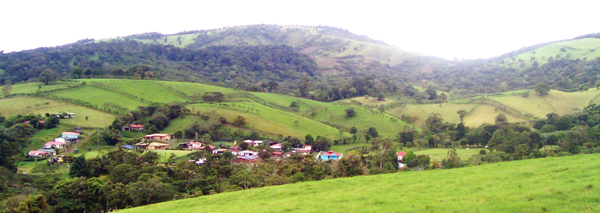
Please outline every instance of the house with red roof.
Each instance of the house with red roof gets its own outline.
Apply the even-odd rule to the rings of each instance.
[[[342,155],[341,154],[336,152],[332,150],[325,152],[321,152],[318,154],[318,158],[319,156],[321,160],[337,160],[341,159]]]
[[[51,156],[49,152],[36,150],[33,150],[28,153],[28,156],[33,157],[47,157]]]
[[[401,168],[405,167],[405,165],[403,159],[403,158],[406,154],[406,152],[397,152],[397,157],[399,168]]]
[[[65,148],[66,144],[65,142],[61,142],[52,141],[45,143],[43,146],[44,149],[61,149]]]
[[[124,125],[122,128],[123,131],[140,131],[144,130],[144,126],[142,125],[134,124],[130,124],[132,125]]]
[[[271,145],[271,148],[276,151],[281,151],[282,147],[282,144],[281,143],[278,143]]]

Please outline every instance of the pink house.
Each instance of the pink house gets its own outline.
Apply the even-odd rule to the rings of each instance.
[[[51,141],[46,143],[45,143],[43,147],[45,149],[61,149],[65,148],[66,143],[62,142]]]

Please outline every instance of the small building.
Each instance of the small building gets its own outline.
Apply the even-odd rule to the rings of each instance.
[[[273,158],[277,159],[277,160],[282,158],[283,155],[281,151],[274,151],[276,152],[272,152],[271,155]]]
[[[397,152],[397,159],[399,168],[401,168],[405,167],[405,166],[403,159],[404,155],[405,157],[406,152]]]
[[[154,134],[146,135],[144,138],[144,139],[149,140],[167,140],[167,141],[171,139],[171,136],[168,134],[164,134],[156,133]]]
[[[243,142],[248,144],[249,145],[253,145],[253,141],[251,140],[244,140]]]
[[[65,142],[59,142],[52,141],[45,143],[43,146],[44,149],[61,149],[65,148],[66,144]]]
[[[190,149],[199,149],[204,146],[199,142],[191,141],[190,140],[188,147]]]
[[[49,153],[45,151],[33,150],[28,153],[28,156],[33,157],[49,157],[51,156],[50,153]]]
[[[79,133],[81,133],[82,129],[82,127],[78,126],[74,128],[74,132]]]
[[[66,143],[67,141],[63,138],[56,138],[55,137],[54,142],[59,142]]]
[[[271,145],[271,148],[276,151],[281,151],[282,149],[282,144],[280,143],[275,144]]]
[[[238,151],[238,156],[258,156],[259,153],[255,151],[249,150],[244,150],[239,152]]]
[[[336,152],[332,150],[325,152],[321,152],[319,153],[321,161],[322,160],[339,160],[341,158],[341,154]]]
[[[56,151],[57,150],[51,149],[39,149],[36,151],[43,151],[49,153],[50,156],[53,156],[57,154]]]
[[[64,141],[67,142],[73,143],[78,141],[78,138],[80,134],[75,132],[63,132],[61,135],[62,138],[66,140]]]
[[[74,118],[76,115],[75,113],[65,112],[67,113],[56,113],[50,115],[58,118],[60,118]],[[64,114],[64,117],[63,116],[63,114]]]
[[[253,141],[252,145],[255,146],[259,146],[263,144],[264,142],[260,140],[257,140]]]
[[[221,155],[229,150],[226,149],[216,149],[211,152],[214,154],[221,154]]]
[[[144,130],[144,126],[142,125],[134,124],[130,124],[132,125],[124,125],[122,128],[123,131],[142,131]]]
[[[312,145],[304,145],[303,147],[299,148],[292,148],[293,150],[298,151],[306,151],[310,152],[312,148]]]
[[[244,163],[249,164],[253,164],[260,160],[261,159],[257,156],[259,155],[253,155],[251,156],[238,156],[235,160],[234,158],[233,163],[241,164]]]
[[[189,160],[189,162],[194,163],[197,165],[200,165],[205,163],[207,159],[205,158],[201,158],[196,161],[194,160]]]
[[[65,156],[62,155],[53,157],[52,158],[47,160],[48,162],[48,164],[50,164],[63,163],[64,161],[64,157]]]
[[[143,143],[139,143],[135,144],[135,146],[143,149],[160,150],[162,150],[170,148],[170,145],[165,143],[153,142],[147,143],[141,142]]]

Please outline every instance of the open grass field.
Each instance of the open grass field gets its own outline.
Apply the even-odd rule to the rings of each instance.
[[[562,58],[575,59],[582,59],[587,58],[587,60],[595,59],[596,57],[600,57],[600,39],[596,38],[583,38],[585,39],[580,39],[561,42],[549,44],[535,50],[520,54],[514,58],[517,60],[511,67],[521,69],[518,59],[522,59],[525,63],[527,67],[531,67],[534,61],[530,61],[531,57],[535,57],[535,61],[537,61],[541,67],[541,65],[548,62],[548,58],[552,56],[555,60],[557,54],[560,54]],[[566,51],[560,51],[562,47]],[[508,61],[513,61],[509,60],[505,60]]]
[[[378,101],[377,98],[371,97],[366,98],[364,97],[353,97],[355,98],[340,100],[340,102],[350,103],[352,99],[353,100],[356,101],[364,105],[375,106],[385,105],[390,104],[396,102],[396,101],[391,98],[385,98],[385,100],[383,101]]]
[[[194,95],[195,93],[202,94],[206,93],[207,92],[220,92],[224,94],[228,94],[235,93],[235,90],[234,90],[230,88],[220,87],[211,85],[196,83],[183,82],[165,81],[160,81],[160,84],[170,87],[178,91],[190,96]]]
[[[440,162],[448,157],[449,149],[445,148],[431,148],[433,149],[428,149],[416,151],[413,152],[417,155],[428,155],[431,159],[431,161],[436,161]],[[472,156],[478,154],[479,154],[480,150],[487,150],[484,148],[468,148],[470,149],[462,148],[458,148],[460,149],[456,149],[456,153],[457,153],[461,160],[467,160]]]
[[[285,136],[293,136],[303,138],[307,134],[312,134],[314,138],[318,135],[326,136],[330,138],[339,138],[340,136],[339,131],[335,128],[326,125],[313,120],[290,113],[270,108],[257,103],[247,102],[243,102],[241,103],[232,103],[236,107],[227,107],[208,104],[197,104],[189,105],[187,109],[192,109],[194,115],[198,110],[202,113],[213,112],[213,111],[226,118],[228,122],[233,122],[238,115],[243,116],[248,122],[247,127],[251,129],[274,134],[281,134]],[[295,121],[299,121],[297,127]]]
[[[301,183],[238,191],[162,203],[119,211],[124,213],[181,212],[596,212],[600,211],[600,195],[597,189],[600,184],[600,154],[553,158],[548,158],[516,161],[456,169],[413,172],[344,178]]]
[[[115,117],[114,115],[97,110],[71,104],[67,102],[58,101],[40,98],[28,97],[13,97],[15,98],[0,99],[0,114],[7,117],[15,115],[36,114],[44,115],[46,113],[71,112],[76,114],[76,118],[65,119],[61,119],[60,123],[86,127],[105,127],[111,124]],[[89,116],[88,120],[85,119],[86,116]]]
[[[131,94],[138,97],[149,101],[161,103],[168,103],[176,101],[183,102],[187,101],[187,98],[182,97],[178,94],[174,93],[160,84],[156,82],[152,81],[138,80],[112,80],[114,81],[101,82],[110,86],[118,89],[126,93]]]
[[[545,118],[546,114],[554,112],[560,115],[569,114],[582,109],[590,103],[596,96],[600,94],[600,90],[592,88],[584,92],[563,92],[555,90],[551,90],[547,95],[541,97],[533,91],[530,93],[529,97],[525,98],[521,96],[509,96],[491,97],[493,99],[518,110],[524,113],[529,113],[540,118]]]
[[[151,150],[149,151],[156,152],[159,156],[159,162],[163,162],[162,163],[166,162],[171,155],[175,155],[177,157],[181,157],[189,154],[195,151],[174,150]]]
[[[43,92],[62,88],[66,88],[69,86],[80,84],[79,82],[69,81],[65,81],[67,82],[55,82],[51,83],[48,85],[44,85],[44,83],[37,82],[35,83],[29,83],[17,84],[13,85],[13,88],[11,92],[12,94],[25,93],[36,93],[38,90]]]
[[[138,106],[143,106],[148,105],[141,101],[134,99],[122,94],[91,86],[85,86],[78,89],[67,90],[54,93],[57,96],[70,98],[77,99],[88,102],[95,105],[102,106],[106,103],[113,103],[131,110],[137,109]]]
[[[361,132],[365,132],[370,127],[375,127],[381,136],[389,138],[395,138],[395,135],[404,128],[407,124],[401,121],[397,123],[391,121],[392,116],[387,115],[375,114],[368,110],[357,106],[347,105],[331,105],[326,110],[322,110],[316,113],[312,118],[319,121],[329,122],[333,124],[343,126],[347,128],[350,128],[354,126]],[[350,118],[346,117],[346,113],[345,110],[351,107],[355,108],[356,116]]]
[[[450,103],[448,104],[442,104],[442,107],[438,104],[411,105],[408,105],[387,110],[387,112],[397,117],[401,117],[403,115],[417,116],[418,120],[416,122],[416,126],[422,126],[429,115],[433,113],[439,113],[445,122],[458,123],[460,122],[459,115],[456,113],[460,110],[464,110],[468,112],[472,109],[478,105],[472,104],[454,104]],[[493,119],[487,122],[494,122]]]
[[[504,113],[509,122],[513,123],[518,122],[523,122],[528,120],[505,113],[500,110],[496,111],[496,107],[487,105],[481,105],[475,109],[472,114],[469,115],[464,118],[464,122],[466,126],[477,127],[485,123],[495,124],[495,117],[499,115],[500,113]]]
[[[355,143],[349,143],[349,144],[333,145],[332,143],[331,150],[333,150],[340,153],[346,153],[346,150],[351,148],[365,146],[370,146],[370,144],[368,143],[362,142],[360,142]],[[364,141],[364,140],[365,139],[361,140]],[[327,151],[329,150],[324,150]]]
[[[280,94],[270,93],[264,93],[255,92],[251,93],[265,100],[266,101],[274,103],[281,106],[289,107],[292,102],[294,101],[299,102],[300,110],[303,111],[309,110],[315,107],[320,106],[327,106],[332,105],[329,103],[321,102],[313,100],[284,95]]]

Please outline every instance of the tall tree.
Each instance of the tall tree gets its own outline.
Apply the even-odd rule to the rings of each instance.
[[[47,85],[51,82],[57,81],[56,80],[60,77],[59,76],[54,70],[50,69],[46,69],[40,73],[39,78],[38,78],[40,82],[44,82],[46,86]]]
[[[5,96],[9,95],[12,90],[13,86],[12,88],[12,82],[10,80],[6,80],[5,83],[5,84],[2,88],[2,92],[4,96]]]
[[[75,159],[71,165],[69,173],[70,178],[71,177],[91,177],[93,173],[93,169],[92,168],[87,162],[85,158],[86,157],[82,155],[79,157],[75,158]]]
[[[540,96],[547,95],[550,90],[550,88],[548,84],[544,82],[540,82],[542,83],[538,83],[535,88],[536,93],[539,93]]]

